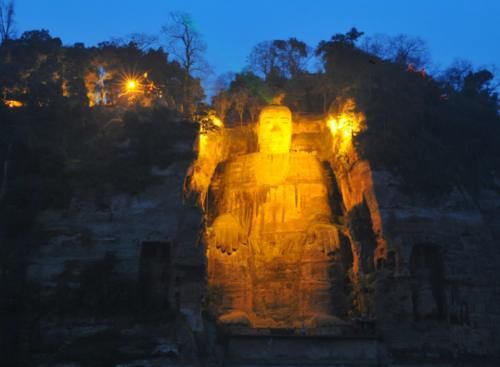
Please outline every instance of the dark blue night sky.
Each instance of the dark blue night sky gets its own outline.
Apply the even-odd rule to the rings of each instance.
[[[345,32],[354,26],[368,35],[383,33],[391,35],[402,33],[421,37],[428,43],[432,56],[434,70],[443,69],[457,57],[469,60],[476,66],[500,64],[500,0],[469,1],[465,0],[376,1],[296,0],[222,0],[218,1],[198,0],[150,0],[134,1],[112,0],[17,0],[17,32],[44,27],[68,44],[80,41],[89,46],[114,37],[122,37],[134,32],[157,33],[171,10],[189,11],[208,45],[207,59],[216,74],[241,70],[253,45],[261,41],[295,36],[315,47],[321,39],[328,39],[334,33]]]

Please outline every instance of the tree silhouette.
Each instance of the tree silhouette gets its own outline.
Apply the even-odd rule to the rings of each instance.
[[[170,12],[170,21],[162,27],[162,34],[166,37],[167,43],[167,50],[177,59],[188,74],[195,72],[202,72],[206,70],[207,64],[204,58],[204,53],[206,50],[206,45],[201,35],[195,27],[192,18],[188,13],[180,12]]]
[[[430,61],[430,54],[426,42],[420,38],[403,34],[401,34],[394,36],[389,36],[382,34],[377,34],[372,37],[365,38],[361,46],[361,49],[372,54],[389,61],[400,64],[404,66],[411,65],[415,68],[420,69],[429,65]]]
[[[287,40],[277,40],[261,42],[254,47],[248,57],[248,68],[254,72],[265,77],[267,79],[272,79],[289,78],[294,77],[305,71],[307,61],[309,60],[311,49],[306,43],[295,38],[291,38]]]
[[[179,61],[185,72],[183,81],[184,99],[184,111],[187,112],[192,109],[193,103],[193,98],[196,93],[197,83],[192,80],[193,73],[198,74],[208,72],[209,68],[207,63],[204,58],[204,53],[206,49],[206,45],[197,29],[195,28],[194,23],[190,15],[184,12],[170,12],[170,21],[162,27],[162,34],[166,37],[167,43],[167,50]]]
[[[2,43],[9,39],[13,38],[14,32],[15,1],[13,0],[6,2],[4,0],[0,0],[0,38]]]

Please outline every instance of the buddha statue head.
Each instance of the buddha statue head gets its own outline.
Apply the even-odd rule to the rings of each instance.
[[[290,150],[292,134],[292,115],[290,110],[288,107],[280,105],[271,105],[263,108],[259,117],[258,134],[259,150],[261,153],[278,154],[284,154],[289,152]]]

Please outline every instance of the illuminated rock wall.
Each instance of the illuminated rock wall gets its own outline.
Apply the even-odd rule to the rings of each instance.
[[[222,322],[258,327],[316,327],[336,324],[353,313],[352,282],[356,281],[360,250],[351,246],[352,237],[342,221],[344,204],[335,179],[335,175],[327,159],[331,157],[335,142],[340,142],[347,152],[352,134],[359,131],[360,115],[342,116],[343,123],[349,119],[357,119],[331,129],[325,119],[301,119],[293,124],[290,110],[283,106],[271,106],[263,109],[258,124],[253,127],[254,137],[238,128],[226,129],[220,128],[207,129],[203,124],[200,132],[199,157],[190,174],[191,188],[200,193],[200,203],[205,209],[206,220],[204,233],[208,262],[209,296],[213,310]],[[217,144],[217,149],[208,149],[212,154],[204,152],[208,144]],[[251,141],[257,136],[257,145]]]

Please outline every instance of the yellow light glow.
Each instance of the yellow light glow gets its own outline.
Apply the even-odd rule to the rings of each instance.
[[[332,134],[336,134],[336,133],[338,129],[338,124],[336,119],[335,118],[331,118],[331,119],[327,121],[328,128],[329,128]]]
[[[330,116],[326,123],[334,140],[334,149],[341,151],[347,150],[350,145],[352,138],[364,128],[364,115],[361,113],[356,111],[356,107],[355,102],[350,98],[335,106],[334,112]]]
[[[138,84],[136,80],[132,79],[130,79],[129,81],[128,79],[126,86],[128,91],[132,91],[136,89]]]
[[[327,124],[332,134],[342,134],[343,137],[348,137],[354,132],[355,124],[355,116],[346,115],[342,115],[338,117],[334,117],[327,121]]]
[[[212,119],[214,125],[220,128],[223,128],[224,127],[223,123],[221,119],[215,116],[214,116],[210,119]]]
[[[200,134],[199,137],[199,141],[198,156],[201,157],[205,157],[207,154],[207,148],[209,140],[207,134]]]
[[[7,107],[12,108],[18,108],[23,107],[23,103],[19,101],[15,100],[4,100],[4,103]]]

